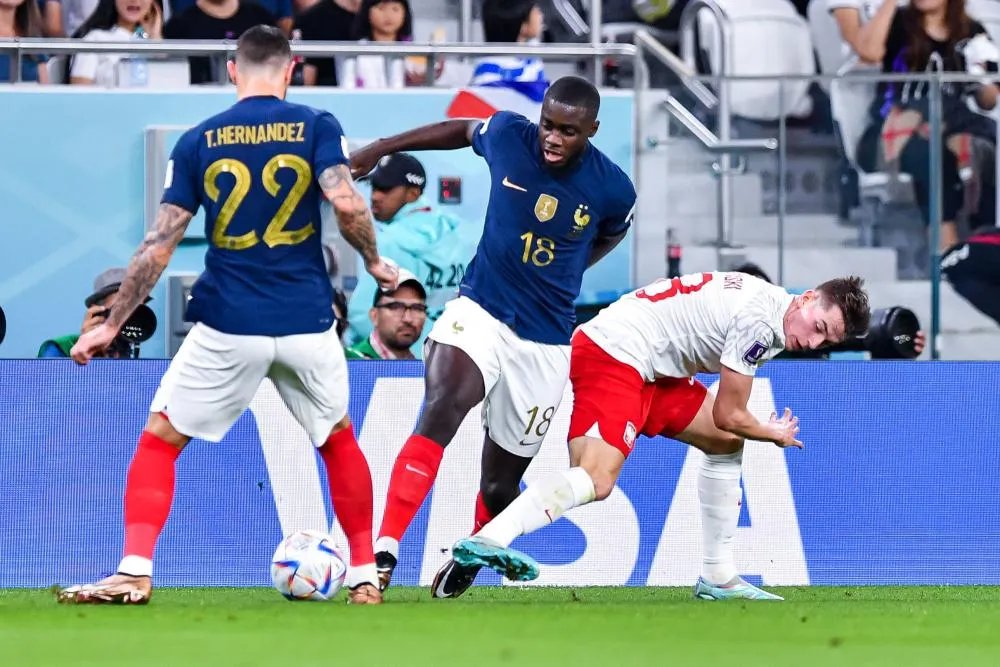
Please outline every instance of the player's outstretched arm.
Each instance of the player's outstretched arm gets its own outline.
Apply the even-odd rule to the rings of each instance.
[[[381,158],[398,152],[428,150],[453,150],[472,146],[472,134],[481,121],[472,119],[453,119],[419,127],[387,138],[380,139],[360,149],[351,155],[351,173],[357,179],[370,173]]]
[[[118,332],[138,305],[144,302],[166,267],[183,236],[193,216],[191,212],[172,204],[164,203],[160,205],[153,229],[149,231],[133,256],[128,267],[126,276],[117,294],[117,298],[105,323]]]
[[[768,424],[761,424],[747,408],[752,391],[753,377],[737,372],[723,365],[720,375],[720,381],[713,409],[713,418],[718,428],[749,440],[772,442],[783,447],[791,446],[802,447],[802,443],[796,439],[798,432],[798,420],[786,409],[785,415],[779,420],[774,415]]]
[[[368,271],[379,283],[383,289],[394,289],[399,271],[381,258],[378,252],[377,243],[370,209],[364,197],[357,188],[347,165],[341,164],[326,169],[320,174],[318,181],[325,197],[330,201],[335,213],[341,234],[361,255]]]

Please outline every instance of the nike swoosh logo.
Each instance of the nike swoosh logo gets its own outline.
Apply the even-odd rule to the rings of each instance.
[[[509,180],[506,176],[502,182],[503,186],[522,192],[527,192],[526,189],[511,182]]]
[[[436,591],[436,595],[441,598],[445,598],[450,597],[450,591],[446,588],[448,577],[450,574],[450,567],[449,571],[442,575],[438,587]],[[451,563],[451,567],[453,568],[455,564]]]
[[[409,464],[405,464],[405,469],[409,471],[423,476],[427,478],[431,478],[429,474],[421,470],[416,468]]]

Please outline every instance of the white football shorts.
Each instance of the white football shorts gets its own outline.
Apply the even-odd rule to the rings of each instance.
[[[506,325],[496,319],[470,298],[462,296],[447,303],[443,312],[428,335],[428,339],[459,348],[471,358],[483,375],[486,393],[482,411],[483,425],[493,441],[509,452],[522,457],[532,457],[537,454],[563,396],[569,373],[570,345],[548,345],[521,339]]]
[[[276,337],[226,334],[197,322],[186,337],[163,377],[150,407],[150,412],[164,412],[177,431],[184,435],[213,442],[220,441],[252,401],[261,383],[267,378],[271,380],[286,406],[318,448],[326,441],[333,426],[347,414],[349,392],[346,359],[334,325],[327,332]]]

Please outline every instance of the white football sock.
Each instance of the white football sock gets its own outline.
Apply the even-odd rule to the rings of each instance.
[[[738,575],[733,553],[733,546],[739,517],[742,498],[742,490],[740,485],[742,454],[741,450],[735,454],[715,455],[706,455],[699,471],[698,482],[698,494],[701,507],[701,524],[703,536],[703,578],[710,583],[720,585],[728,582]]]
[[[350,566],[349,565],[344,584],[349,590],[361,584],[366,583],[378,587],[378,581],[376,569],[374,562],[368,564],[359,566]]]
[[[520,535],[530,533],[554,522],[569,509],[592,502],[595,498],[595,488],[590,476],[583,468],[575,467],[568,470],[553,474],[530,486],[522,493],[504,510],[475,535],[507,547]]]
[[[374,552],[377,553],[384,551],[389,553],[398,560],[399,554],[399,542],[394,538],[382,536],[377,539],[374,546]]]
[[[151,577],[153,564],[151,560],[146,558],[134,555],[129,555],[122,558],[117,569],[117,573],[133,576],[140,576]]]

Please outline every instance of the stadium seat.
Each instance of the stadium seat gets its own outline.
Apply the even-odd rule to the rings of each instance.
[[[728,17],[731,29],[730,62],[733,76],[810,75],[816,72],[812,45],[808,25],[789,0],[715,0]],[[808,94],[810,81],[786,81],[783,86],[776,80],[731,83],[731,108],[734,115],[753,120],[767,122],[777,121],[783,109],[785,117],[804,118],[812,113],[812,101]],[[721,54],[718,45],[719,33],[714,16],[703,9],[697,16],[698,37],[712,72],[722,72]]]
[[[1000,43],[1000,0],[967,0],[966,10],[969,16],[979,21],[986,29],[994,41]]]
[[[851,58],[850,48],[842,40],[835,20],[828,10],[828,0],[811,0],[807,9],[807,13],[811,39],[816,53],[821,73],[828,75],[836,75]],[[825,92],[830,93],[830,82],[825,80],[820,83]]]
[[[842,67],[839,77],[832,82],[830,91],[831,109],[836,129],[845,158],[858,174],[859,195],[862,202],[871,202],[881,204],[908,204],[913,202],[912,180],[908,174],[900,173],[895,178],[886,173],[878,172],[866,172],[859,167],[856,160],[856,151],[858,143],[869,123],[869,111],[874,98],[877,84],[871,81],[853,80],[851,74],[872,72],[870,67],[860,63],[855,57]]]

